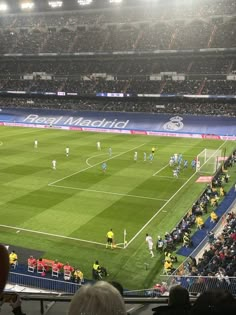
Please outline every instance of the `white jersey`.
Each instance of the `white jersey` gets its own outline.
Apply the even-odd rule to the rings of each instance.
[[[147,236],[146,237],[146,241],[148,244],[149,250],[152,250],[153,246],[153,240],[151,236],[149,235]]]
[[[144,161],[146,161],[147,157],[146,152],[144,152]]]
[[[174,157],[171,157],[169,161],[169,165],[172,167],[173,166],[175,162]]]
[[[138,155],[138,153],[136,152],[134,152],[134,161],[137,161]]]
[[[37,148],[38,146],[38,140],[35,140],[34,143],[34,147]]]
[[[200,169],[201,165],[200,166],[200,161],[197,161],[196,166],[196,170],[198,171]]]
[[[65,151],[67,156],[69,155],[69,147],[66,147]]]
[[[178,177],[178,170],[176,169],[174,170],[173,171],[173,175],[174,177]]]
[[[101,144],[98,140],[97,145],[97,149],[100,150],[101,150]]]
[[[52,168],[55,169],[56,169],[56,160],[53,160],[52,163]]]

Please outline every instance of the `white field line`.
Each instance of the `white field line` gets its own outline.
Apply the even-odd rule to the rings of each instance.
[[[51,233],[43,232],[35,230],[28,229],[17,227],[5,225],[0,225],[0,227],[11,229],[19,231],[21,231],[38,234],[48,236],[65,239],[78,241],[92,244],[104,246],[106,245],[106,243],[102,243],[93,241],[86,240],[72,237],[65,236]]]
[[[91,167],[94,165],[89,164],[89,162],[88,161],[93,158],[104,155],[108,155],[106,153],[102,153],[102,154],[95,155],[90,157],[86,159],[86,164]]]
[[[60,179],[48,184],[48,186],[53,186],[54,184],[59,182],[65,179],[73,176],[80,173],[85,171],[96,166],[101,164],[102,163],[115,158],[125,154],[138,148],[146,144],[147,143],[144,143],[140,145],[129,150],[113,156],[113,157],[108,158],[91,166],[90,166],[78,171],[64,177]]]
[[[170,198],[148,221],[133,237],[126,245],[126,249],[136,238],[150,223],[160,212],[164,209],[177,194],[184,188],[191,179],[195,176],[196,172],[178,189]],[[227,140],[223,142],[216,151],[220,149],[227,141]],[[214,154],[214,152],[208,159],[202,166],[206,164]]]
[[[159,170],[152,175],[153,176],[154,176],[159,173],[163,170],[169,166],[169,163],[167,164]]]
[[[185,177],[179,177],[177,178],[173,176],[163,176],[157,175],[158,178],[160,178],[173,179],[171,180],[175,179],[173,180],[179,179],[186,180],[189,178]]]
[[[89,189],[73,187],[68,186],[56,185],[55,186],[54,184],[50,186],[54,187],[68,189],[84,191],[91,192],[107,194],[120,196],[129,197],[144,199],[160,201],[167,201],[167,199],[161,199],[150,197],[136,195],[128,194],[113,192],[99,190]]]

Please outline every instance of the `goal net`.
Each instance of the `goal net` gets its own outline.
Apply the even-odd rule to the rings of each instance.
[[[218,170],[222,163],[222,150],[220,150],[204,149],[201,153],[197,155],[196,164],[196,171],[205,174],[212,174],[212,175]]]

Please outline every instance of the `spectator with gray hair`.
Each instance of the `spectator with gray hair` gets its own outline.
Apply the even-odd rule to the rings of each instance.
[[[82,286],[76,293],[72,299],[69,308],[68,315],[94,315],[92,314],[101,315],[126,315],[126,310],[124,302],[122,297],[118,290],[112,285],[103,281],[99,281],[93,285],[89,284]]]

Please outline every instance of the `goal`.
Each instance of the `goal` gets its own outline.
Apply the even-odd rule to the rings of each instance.
[[[196,164],[196,171],[201,173],[204,174],[211,174],[213,175],[218,170],[221,165],[222,161],[222,150],[220,150],[204,149],[201,153],[197,155]]]

